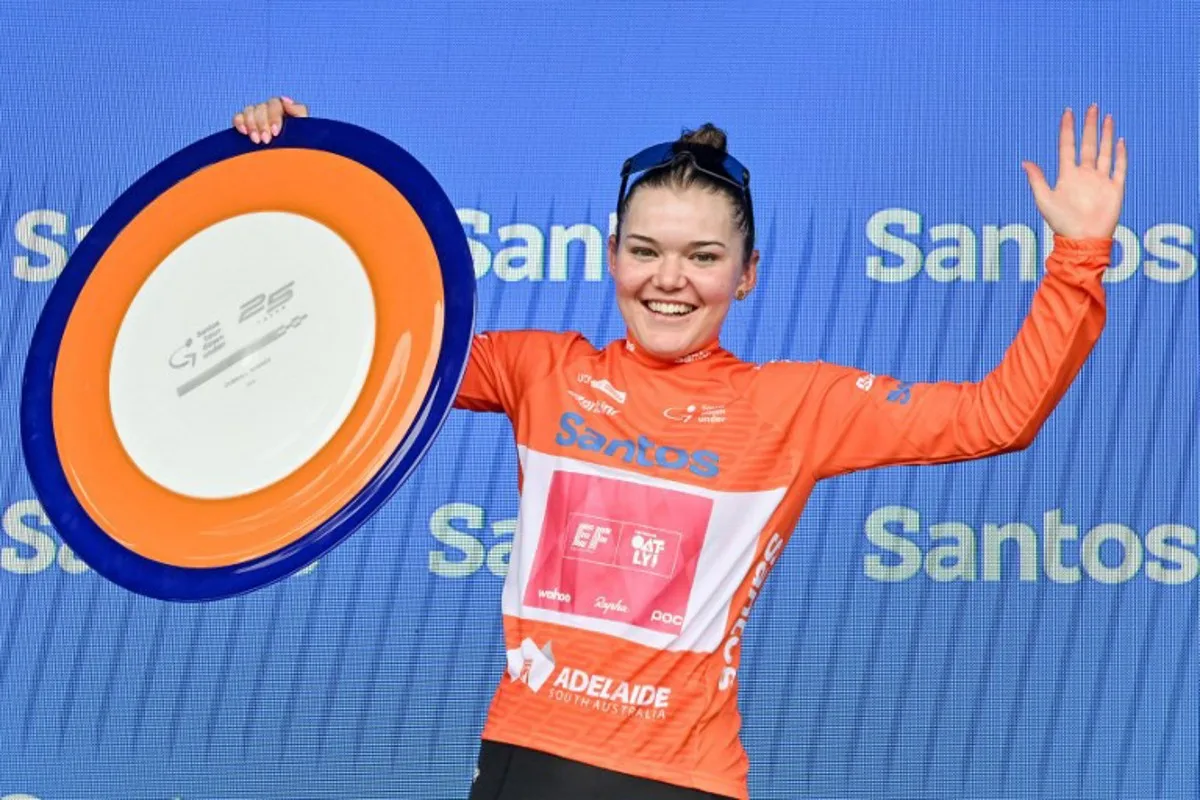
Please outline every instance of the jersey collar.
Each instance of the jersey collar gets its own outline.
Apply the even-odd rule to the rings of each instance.
[[[667,369],[685,365],[706,362],[725,352],[720,344],[719,339],[715,339],[703,347],[683,357],[672,360],[658,358],[647,351],[635,340],[631,333],[627,332],[626,338],[623,343],[623,349],[633,360],[645,366],[660,369]]]

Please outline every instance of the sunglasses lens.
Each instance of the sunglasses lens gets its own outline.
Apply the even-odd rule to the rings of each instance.
[[[690,160],[696,168],[715,178],[729,183],[742,191],[748,210],[750,206],[749,171],[734,157],[713,147],[672,142],[665,142],[646,148],[627,160],[623,165],[621,173],[622,180],[618,200],[618,208],[625,199],[627,183],[631,176],[652,170],[669,166],[678,159]]]

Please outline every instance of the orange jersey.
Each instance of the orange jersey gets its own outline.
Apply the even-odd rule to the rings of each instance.
[[[736,697],[739,644],[748,615],[817,481],[848,472],[889,465],[942,463],[997,455],[1027,447],[1085,362],[1105,324],[1103,277],[1112,241],[1057,239],[1026,320],[998,367],[979,383],[909,383],[823,362],[745,363],[715,344],[673,364],[658,361],[624,340],[597,350],[579,335],[528,331],[482,334],[475,339],[457,407],[504,413],[513,421],[519,456],[520,507],[501,605],[508,659],[483,730],[483,738],[541,750],[605,768],[739,798],[747,798],[748,759],[738,737],[741,723]]]

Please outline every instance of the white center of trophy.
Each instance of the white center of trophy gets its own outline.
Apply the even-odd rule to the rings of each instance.
[[[253,492],[283,479],[312,458],[340,429],[362,390],[374,351],[376,318],[372,288],[356,253],[338,234],[310,218],[283,212],[259,212],[237,216],[212,225],[178,246],[150,275],[134,299],[117,334],[110,373],[109,396],[115,429],[128,455],[147,477],[177,494],[204,499],[230,498]]]

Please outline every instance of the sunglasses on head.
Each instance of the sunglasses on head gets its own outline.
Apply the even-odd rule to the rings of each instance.
[[[669,167],[679,161],[690,161],[696,170],[731,185],[740,191],[745,201],[748,221],[753,231],[753,218],[749,184],[749,171],[740,161],[722,150],[706,145],[684,142],[664,142],[646,148],[626,160],[621,169],[621,181],[617,209],[624,202],[629,179],[631,175]]]

